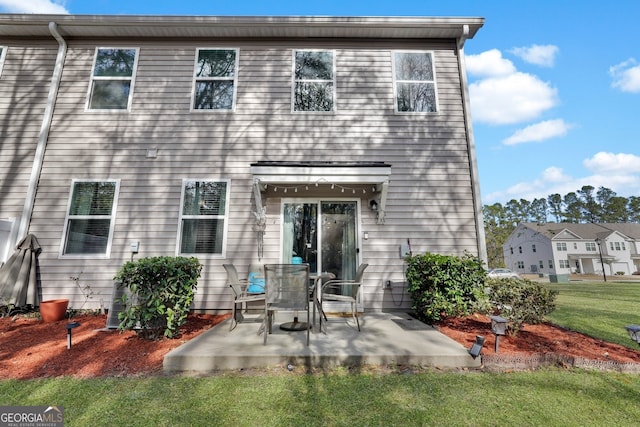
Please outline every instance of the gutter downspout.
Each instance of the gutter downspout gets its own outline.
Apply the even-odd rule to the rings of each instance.
[[[49,92],[41,126],[28,188],[18,231],[18,241],[21,241],[28,233],[35,202],[35,198],[42,169],[44,157],[53,115],[54,107],[56,100],[67,50],[67,45],[65,41],[59,33],[55,22],[49,22],[49,30],[52,35],[58,42],[59,46]]]
[[[458,65],[461,82],[461,89],[467,139],[467,150],[469,154],[469,158],[472,186],[472,191],[474,207],[474,215],[477,234],[478,254],[479,259],[487,265],[488,259],[486,248],[486,241],[480,192],[479,177],[474,136],[471,124],[472,123],[469,100],[468,80],[466,73],[466,66],[464,54],[464,44],[468,37],[469,31],[469,26],[464,24],[462,33],[457,43],[458,53]]]

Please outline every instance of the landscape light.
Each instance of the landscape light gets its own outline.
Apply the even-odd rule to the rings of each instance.
[[[475,358],[480,355],[485,340],[485,336],[476,336],[476,340],[472,345],[471,349],[469,350],[468,351],[470,355],[474,358]]]
[[[498,353],[500,336],[506,335],[506,332],[508,321],[509,320],[500,316],[490,316],[491,322],[491,330],[495,336],[495,344],[494,349],[495,353]]]
[[[66,325],[67,333],[67,349],[70,349],[72,345],[72,329],[77,327],[81,324],[77,322],[71,322],[73,323],[69,323]]]
[[[640,326],[636,325],[627,325],[629,326],[625,326],[629,334],[631,339],[636,342],[640,345]]]

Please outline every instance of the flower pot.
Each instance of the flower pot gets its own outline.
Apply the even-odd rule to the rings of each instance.
[[[65,319],[69,301],[68,299],[54,299],[54,300],[41,301],[39,308],[41,317],[44,322],[52,322],[61,320]]]

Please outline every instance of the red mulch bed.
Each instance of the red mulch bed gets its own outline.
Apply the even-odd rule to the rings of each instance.
[[[25,379],[70,376],[81,378],[102,377],[146,376],[160,374],[162,370],[162,363],[165,354],[215,325],[226,319],[229,315],[220,316],[190,313],[186,324],[181,327],[179,338],[153,341],[142,339],[133,331],[120,332],[113,330],[105,331],[107,315],[80,315],[71,319],[81,325],[72,330],[72,347],[67,349],[66,327],[68,320],[46,323],[38,319],[21,316],[0,318],[0,378]]]
[[[461,318],[453,318],[443,321],[438,327],[441,332],[468,348],[475,342],[477,335],[485,336],[485,340],[482,353],[487,359],[492,358],[505,360],[511,359],[525,359],[542,355],[555,355],[604,362],[615,362],[621,364],[640,364],[640,347],[636,350],[594,338],[547,323],[532,325],[527,324],[514,336],[500,336],[497,355],[495,351],[495,337],[491,332],[491,322],[487,316],[479,315],[472,315]]]
[[[0,378],[25,379],[70,376],[79,378],[149,376],[162,374],[162,360],[165,354],[229,317],[191,313],[178,338],[152,341],[142,339],[133,332],[104,331],[106,324],[106,315],[78,315],[71,320],[81,323],[72,332],[72,348],[67,350],[66,326],[68,321],[45,323],[38,319],[21,316],[0,318]],[[523,357],[546,353],[580,357],[585,359],[624,363],[640,363],[640,351],[595,339],[548,324],[527,325],[514,337],[510,336],[502,337],[499,343],[499,355],[505,356]],[[490,331],[490,322],[487,317],[474,315],[465,318],[449,319],[438,325],[440,331],[470,349],[477,335],[483,335],[486,339],[482,354],[488,356],[494,354],[494,338]]]

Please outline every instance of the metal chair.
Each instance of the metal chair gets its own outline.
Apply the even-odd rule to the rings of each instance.
[[[234,300],[232,312],[232,317],[230,327],[230,331],[234,329],[238,322],[237,305],[255,301],[265,301],[265,294],[263,293],[258,294],[252,293],[248,293],[247,290],[248,281],[239,279],[239,276],[237,270],[233,264],[222,264],[226,271],[228,283],[232,290],[234,295]],[[241,312],[239,316],[242,316]]]
[[[339,302],[345,302],[351,304],[352,315],[360,332],[359,320],[357,314],[357,303],[362,282],[364,271],[369,265],[363,262],[358,268],[354,280],[344,280],[340,279],[330,280],[322,284],[320,295],[320,305],[321,309],[320,318],[320,329],[322,332],[322,318],[327,319],[324,308],[322,306],[326,301]]]
[[[282,310],[299,311],[306,310],[307,314],[307,321],[306,325],[307,339],[306,344],[308,347],[310,337],[309,330],[310,322],[309,311],[310,302],[309,293],[309,264],[268,264],[264,266],[265,278],[265,293],[266,297],[265,310],[265,316],[261,330],[264,334],[264,342],[265,346],[267,342],[267,337],[272,331],[274,312],[279,309]]]

